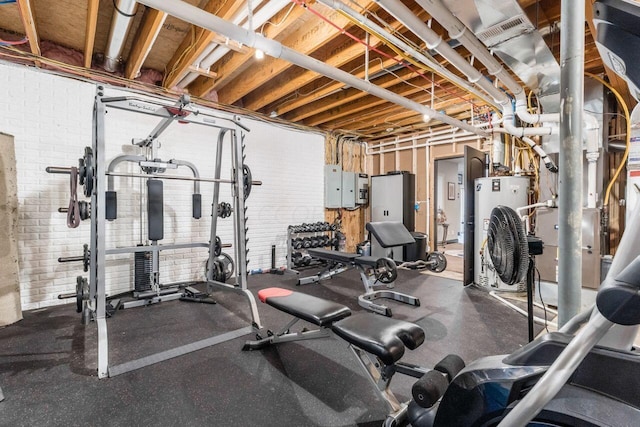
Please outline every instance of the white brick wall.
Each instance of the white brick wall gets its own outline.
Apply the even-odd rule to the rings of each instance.
[[[50,175],[45,172],[46,165],[75,166],[85,146],[91,146],[94,85],[24,67],[0,62],[0,106],[3,112],[0,116],[0,131],[15,136],[18,178],[20,274],[23,310],[69,302],[57,300],[57,294],[75,290],[75,276],[83,274],[80,263],[57,263],[58,256],[73,256],[81,253],[82,244],[89,242],[89,227],[86,221],[77,229],[67,229],[65,214],[57,213],[57,208],[68,204],[68,178],[63,175]],[[246,138],[246,162],[251,168],[254,179],[263,181],[263,185],[254,188],[247,202],[250,269],[271,267],[271,244],[277,245],[277,265],[285,265],[287,225],[324,220],[323,185],[324,139],[322,135],[292,130],[253,119],[243,118],[243,123],[251,129]],[[191,219],[192,182],[164,180],[164,239],[159,243],[208,242],[213,184],[202,182],[200,188],[202,196],[202,219]],[[178,159],[195,163],[202,177],[213,177],[217,130],[203,126],[173,124],[162,136],[158,154],[163,160]],[[144,181],[128,178],[115,178],[115,188],[118,192],[118,219],[107,224],[107,247],[135,245],[140,241],[140,185],[145,188]],[[158,118],[110,109],[106,117],[107,156],[109,160],[122,153],[136,154],[131,138],[145,138],[158,122]],[[202,278],[207,252],[206,248],[163,252],[161,258],[161,278],[164,283]],[[107,293],[112,294],[132,289],[133,257],[128,255],[108,256],[107,265]],[[232,242],[232,218],[218,220],[218,234],[224,242]],[[222,173],[229,177],[230,151],[225,146]],[[221,184],[220,200],[231,202],[229,185]],[[116,170],[139,173],[137,166],[122,163]],[[169,173],[191,175],[191,170],[183,167]],[[108,89],[108,95],[130,94],[120,90]],[[146,243],[146,225],[143,221],[143,239]],[[233,256],[233,248],[226,251]]]

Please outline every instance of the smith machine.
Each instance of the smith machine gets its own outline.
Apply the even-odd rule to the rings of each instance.
[[[245,201],[254,185],[261,185],[261,181],[252,181],[250,169],[244,163],[244,133],[249,131],[235,115],[232,119],[204,113],[191,104],[188,96],[183,96],[173,105],[166,105],[161,102],[133,97],[105,97],[103,86],[98,86],[94,106],[92,147],[86,147],[77,167],[47,167],[49,173],[70,174],[71,196],[69,207],[58,210],[67,213],[67,226],[76,227],[83,219],[90,219],[91,227],[90,244],[85,245],[82,256],[59,258],[60,262],[83,261],[84,271],[89,271],[89,280],[78,275],[75,293],[60,295],[59,298],[76,298],[76,307],[85,325],[95,320],[98,330],[98,376],[102,378],[117,375],[252,333],[261,327],[255,299],[247,288],[247,237]],[[107,320],[117,309],[146,305],[178,298],[206,302],[211,302],[206,296],[215,289],[231,291],[247,298],[253,321],[251,325],[166,351],[117,365],[109,365]],[[198,219],[201,215],[200,182],[213,182],[213,193],[210,240],[204,243],[158,244],[164,237],[163,218],[163,183],[165,179],[193,181],[194,185],[192,200],[192,217]],[[147,237],[150,245],[106,248],[105,222],[117,219],[117,197],[113,183],[115,176],[146,180],[147,196]],[[174,121],[204,125],[218,130],[215,163],[215,173],[213,178],[200,177],[197,168],[192,163],[173,159],[164,162],[157,157],[158,138]],[[132,141],[139,149],[140,155],[118,155],[108,165],[105,155],[105,113],[111,108],[160,117],[161,121],[145,139]],[[206,265],[206,294],[190,286],[160,283],[160,251],[208,247],[208,259]],[[142,265],[145,273],[135,281],[134,299],[126,302],[115,296],[109,297],[106,292],[105,269],[107,255],[133,254],[137,269]],[[223,244],[217,234],[217,218],[233,217],[234,244]],[[229,179],[221,178],[223,146],[227,143],[231,151],[231,175]],[[232,204],[219,201],[220,183],[231,184]],[[141,173],[115,172],[116,166],[123,162],[139,164]],[[165,174],[166,170],[174,170],[180,166],[185,166],[192,170],[194,177]],[[83,187],[84,196],[92,198],[90,203],[77,200],[76,187],[78,183]],[[222,252],[222,248],[233,246],[235,266],[230,256]]]

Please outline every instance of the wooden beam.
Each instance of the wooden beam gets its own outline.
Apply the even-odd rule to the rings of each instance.
[[[619,76],[612,70],[603,63],[606,74],[610,83],[616,91],[618,91],[624,100],[630,111],[636,105],[637,101],[632,97],[625,80]],[[593,20],[593,6],[594,0],[585,0],[585,16],[589,29],[595,41],[597,38],[596,29]]]
[[[200,77],[189,85],[189,92],[195,96],[203,97],[213,90],[223,87],[243,72],[252,64],[253,54],[249,53],[244,55],[229,53],[214,65],[213,69],[219,77],[216,80]],[[273,19],[274,22],[280,22],[280,25],[276,26],[271,25],[264,28],[263,35],[270,39],[275,39],[288,28],[289,24],[295,22],[305,14],[305,9],[298,7],[294,7],[289,14],[288,8],[278,13]]]
[[[400,106],[390,103],[386,103],[377,108],[361,113],[357,113],[345,116],[337,120],[334,120],[324,123],[325,126],[340,127],[344,127],[352,129],[364,129],[373,125],[383,124],[390,115],[399,115],[410,116],[417,113]],[[443,99],[434,104],[434,109],[439,110],[443,110],[448,113],[447,109],[454,106],[463,105],[468,109],[470,104],[462,102],[459,97],[452,95],[449,98]],[[422,103],[430,101],[431,95],[423,92],[419,92],[409,97],[415,102]]]
[[[39,44],[39,39],[36,27],[35,16],[33,6],[30,0],[17,0],[17,3],[28,40],[32,54],[39,56],[41,56],[41,52]]]
[[[188,71],[188,67],[193,64],[198,57],[212,41],[216,35],[210,31],[191,25],[175,53],[166,66],[166,73],[163,84],[164,88],[171,88],[177,84],[184,76]],[[210,0],[204,8],[205,11],[215,14],[224,19],[230,19],[239,9],[244,3],[240,1]]]
[[[366,92],[353,88],[341,90],[334,94],[324,97],[317,101],[307,104],[291,113],[283,116],[284,119],[296,122],[328,110],[358,99],[367,96]],[[398,84],[399,78],[408,80],[417,77],[416,73],[408,69],[404,69],[397,72],[396,75],[388,74],[379,78],[375,79],[372,83],[381,88],[387,88]]]
[[[326,82],[321,82],[314,88],[309,88],[310,95],[299,97],[269,109],[276,112],[279,116],[304,106],[312,102],[322,98],[333,92],[340,89],[345,86],[344,83],[338,82],[337,81],[326,84]],[[377,63],[372,65],[369,70],[370,74],[376,73],[395,64],[397,62],[392,59],[386,59],[381,63]],[[363,78],[365,73],[364,70],[353,74],[359,78]]]
[[[233,104],[247,94],[273,79],[273,78],[293,65],[286,61],[270,57],[265,58],[238,77],[242,84],[229,85],[217,91],[219,102],[225,104]],[[305,26],[287,37],[282,43],[291,49],[306,55],[310,54],[319,48],[337,37],[341,36],[341,32],[326,21],[314,18],[311,25]],[[328,21],[341,28],[350,26],[350,21],[339,13],[332,10],[324,14]]]
[[[96,32],[99,4],[99,0],[87,0],[87,14],[85,35],[84,56],[84,68],[91,68],[91,65]]]
[[[142,23],[139,28],[126,64],[125,71],[125,78],[130,79],[136,78],[151,48],[165,21],[167,14],[152,8],[147,8],[143,18]]]
[[[375,111],[375,107],[390,105],[396,106],[386,100],[375,97],[375,96],[366,94],[366,96],[355,102],[351,102],[325,111],[320,114],[311,117],[303,121],[304,125],[315,126],[359,113],[363,111]],[[395,90],[393,87],[389,89],[400,96],[407,97],[423,91],[421,88],[409,87],[401,84],[397,84]]]
[[[274,78],[270,85],[274,90],[262,91],[255,91],[247,95],[243,100],[243,104],[244,108],[255,111],[266,105],[279,99],[318,78],[318,74],[314,72],[306,70],[292,79],[290,73],[282,73]],[[328,57],[320,57],[316,56],[317,59],[327,64],[338,68],[350,62],[359,57],[364,56],[365,46],[350,40],[333,50]],[[381,41],[375,37],[370,37],[370,45],[376,47],[380,45]]]
[[[290,72],[279,74],[270,84],[270,89],[266,91],[256,91],[247,95],[243,99],[243,107],[255,111],[279,99],[286,97],[287,94],[292,93],[314,80],[318,78],[317,73],[306,70],[298,70],[292,77]],[[339,68],[346,64],[361,57],[361,63],[364,64],[364,55],[366,48],[362,43],[355,43],[350,39],[345,43],[332,50],[329,56],[321,57],[314,55],[315,58],[324,62],[329,65]],[[369,40],[369,45],[375,48],[383,47],[383,41],[372,35]],[[388,60],[371,50],[370,66],[374,65],[377,60]],[[389,28],[394,31],[398,31],[402,28],[402,24],[395,20],[393,23],[389,24]],[[427,13],[422,11],[419,15],[423,15]],[[267,112],[274,111],[270,107]],[[370,71],[370,76],[375,71]]]

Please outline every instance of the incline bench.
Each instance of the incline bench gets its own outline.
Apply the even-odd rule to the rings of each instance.
[[[264,303],[293,316],[293,320],[276,333],[269,331],[266,338],[257,335],[257,341],[246,341],[243,351],[260,349],[273,344],[331,336],[331,332],[349,343],[351,349],[373,383],[382,399],[386,402],[390,410],[384,425],[397,425],[406,419],[408,403],[400,403],[389,387],[394,374],[399,373],[421,379],[425,375],[444,376],[449,382],[455,375],[447,362],[452,356],[448,356],[432,370],[400,362],[406,348],[414,350],[424,342],[425,334],[421,327],[412,323],[380,316],[370,313],[360,313],[352,316],[349,308],[340,304],[309,295],[281,288],[267,288],[258,292],[259,299]],[[315,330],[303,329],[299,332],[291,332],[290,328],[299,320],[304,320],[319,327]],[[422,389],[420,399],[437,399],[436,393],[425,393]],[[463,368],[456,366],[456,371]]]
[[[385,298],[416,306],[420,305],[419,299],[410,295],[391,290],[374,290],[375,286],[385,285],[389,289],[394,289],[394,282],[397,277],[397,268],[395,262],[389,258],[384,257],[378,258],[351,253],[321,249],[308,249],[309,255],[330,262],[324,270],[315,275],[299,279],[298,285],[313,283],[330,278],[353,268],[357,268],[360,273],[361,280],[365,288],[365,293],[358,297],[358,304],[368,310],[390,317],[392,316],[391,309],[384,305],[374,302],[376,299]],[[402,222],[387,222],[371,222],[366,225],[367,230],[371,233],[384,248],[407,245],[416,241]],[[439,266],[438,261],[433,260],[424,263],[435,268]]]

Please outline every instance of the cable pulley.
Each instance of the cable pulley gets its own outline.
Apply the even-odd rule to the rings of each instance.
[[[230,204],[226,202],[221,202],[220,204],[219,202],[217,209],[217,213],[218,217],[225,218],[226,218],[230,217],[232,213],[232,209],[231,204]]]

